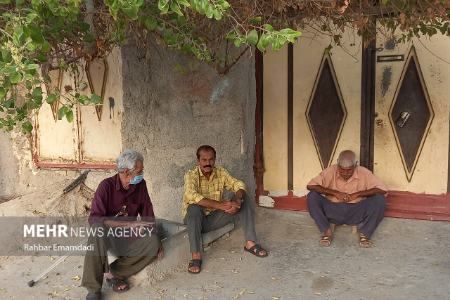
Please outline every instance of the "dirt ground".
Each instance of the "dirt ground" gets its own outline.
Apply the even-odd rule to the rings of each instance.
[[[260,259],[242,251],[243,237],[239,229],[234,231],[229,237],[218,241],[205,253],[203,271],[197,275],[188,274],[184,268],[170,275],[163,281],[147,285],[135,286],[125,294],[116,294],[109,288],[104,289],[105,299],[450,299],[450,240],[448,236],[450,223],[386,218],[380,226],[374,237],[375,247],[370,249],[360,249],[356,237],[346,225],[337,229],[331,248],[318,247],[318,231],[309,216],[304,213],[271,210],[259,208],[257,212],[257,229],[262,244],[270,250],[269,257]],[[79,286],[82,273],[82,257],[70,257],[34,287],[29,287],[25,284],[53,262],[49,257],[2,257],[0,261],[0,299],[23,299],[31,297],[35,299],[85,299],[85,290]]]

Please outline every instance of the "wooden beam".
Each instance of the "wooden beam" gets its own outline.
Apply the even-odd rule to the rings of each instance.
[[[288,190],[293,190],[293,63],[294,65],[293,58],[293,44],[289,43],[288,46],[288,94],[288,133],[287,131],[288,137]]]

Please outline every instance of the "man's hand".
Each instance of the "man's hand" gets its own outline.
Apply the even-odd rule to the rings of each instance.
[[[224,209],[223,209],[226,213],[234,215],[235,214],[240,210],[240,203],[239,203],[236,201],[234,201],[226,200],[221,202],[224,204]]]
[[[354,192],[356,193],[349,194],[349,198],[348,202],[351,202],[355,200],[360,197],[360,193],[358,192]]]
[[[340,203],[341,202],[348,202],[350,198],[349,194],[337,191],[334,194],[334,195]]]

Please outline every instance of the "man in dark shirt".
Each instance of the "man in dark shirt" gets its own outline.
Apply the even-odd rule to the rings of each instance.
[[[155,218],[152,205],[143,176],[143,156],[135,150],[126,150],[117,158],[117,174],[102,181],[97,188],[92,204],[89,222],[91,226],[99,229],[96,235],[90,237],[88,243],[94,245],[94,250],[86,253],[83,272],[82,285],[88,289],[87,300],[100,299],[104,273],[108,281],[116,292],[122,292],[130,289],[126,279],[144,268],[157,256],[162,256],[162,248],[157,234],[153,231]],[[108,265],[107,250],[119,257],[113,262]]]

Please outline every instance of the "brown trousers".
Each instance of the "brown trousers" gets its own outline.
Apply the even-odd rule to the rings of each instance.
[[[97,292],[101,290],[103,282],[103,274],[110,271],[115,277],[125,279],[135,274],[141,270],[154,260],[158,252],[160,245],[159,237],[155,234],[131,240],[121,238],[101,237],[90,237],[88,241],[88,245],[93,244],[94,250],[86,253],[84,262],[83,275],[81,285],[89,290],[89,292]],[[107,250],[118,257],[114,262],[108,264]]]

